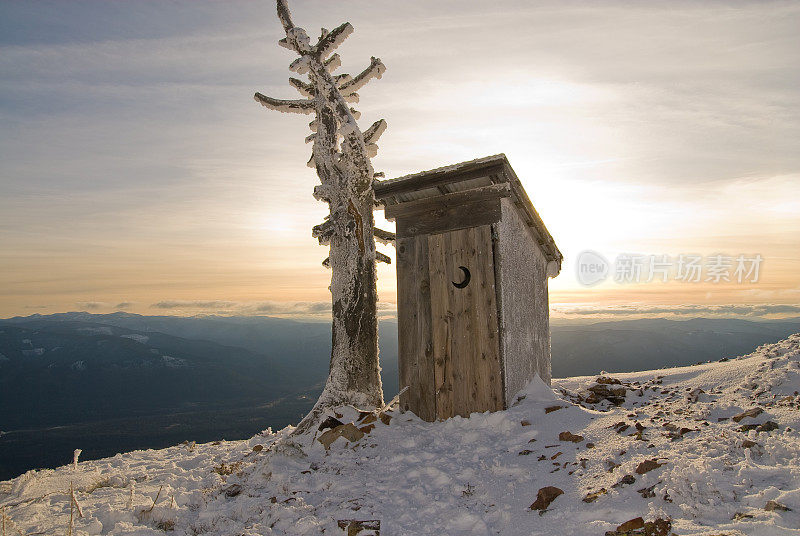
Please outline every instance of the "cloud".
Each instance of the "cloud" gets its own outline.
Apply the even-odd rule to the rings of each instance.
[[[800,304],[765,304],[743,305],[735,304],[713,305],[686,304],[688,305],[662,306],[627,305],[609,307],[574,307],[554,306],[551,311],[557,316],[571,316],[575,317],[586,316],[662,316],[666,315],[689,316],[701,315],[722,316],[764,317],[774,315],[785,315],[800,314]]]
[[[150,305],[150,307],[160,309],[173,309],[189,311],[212,311],[216,314],[228,315],[251,316],[263,315],[296,318],[311,318],[326,319],[331,317],[331,303],[327,301],[262,301],[244,302],[217,300],[164,300]],[[396,304],[385,302],[378,302],[377,311],[379,319],[389,319],[396,317]]]
[[[255,313],[289,315],[303,314],[307,315],[330,314],[331,306],[331,302],[306,302],[302,301],[292,302],[281,302],[269,301],[255,304],[243,304],[243,308],[252,310]]]
[[[213,300],[214,301],[188,300],[172,300],[170,301],[163,301],[151,304],[151,308],[166,309],[227,309],[236,306],[238,302]]]
[[[82,308],[96,310],[107,306],[107,303],[101,302],[92,301],[90,302],[78,302],[77,305]]]
[[[126,309],[131,307],[136,304],[134,303],[136,302],[120,302],[114,307],[117,309]]]

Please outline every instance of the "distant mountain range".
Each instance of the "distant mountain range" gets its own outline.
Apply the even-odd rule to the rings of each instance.
[[[65,463],[73,448],[83,448],[85,458],[101,457],[137,448],[162,447],[185,440],[205,441],[248,437],[268,426],[278,428],[299,420],[315,401],[327,376],[331,335],[328,323],[303,322],[267,317],[198,317],[144,316],[126,313],[96,314],[77,312],[0,319],[0,479],[8,478],[30,468]],[[601,370],[621,372],[690,364],[748,353],[760,344],[777,341],[800,330],[800,319],[764,322],[700,318],[682,321],[659,319],[591,323],[553,322],[552,331],[553,377],[599,374]],[[380,322],[382,376],[386,400],[398,392],[396,321]]]
[[[671,320],[658,318],[590,323],[555,323],[551,326],[552,348],[552,368],[554,377],[566,377],[595,374],[601,371],[627,372],[693,364],[746,354],[762,344],[776,342],[794,333],[800,332],[800,318],[775,321],[752,321],[736,319],[719,319],[697,318],[686,320]]]
[[[321,323],[303,323],[267,317],[245,318],[204,317],[148,317],[123,313],[96,315],[85,313],[66,313],[0,320],[0,404],[7,409],[0,416],[0,430],[80,422],[209,407],[236,407],[246,402],[264,403],[292,394],[320,389],[327,375],[330,347],[330,325]],[[388,371],[396,370],[396,328],[391,326],[383,331],[391,334],[382,357]],[[387,391],[396,393],[397,380],[387,379]]]

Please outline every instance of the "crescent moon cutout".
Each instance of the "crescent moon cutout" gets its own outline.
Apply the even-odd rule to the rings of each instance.
[[[469,283],[471,279],[471,275],[469,270],[463,266],[459,266],[459,269],[462,270],[464,276],[463,281],[459,283],[453,282],[451,283],[457,288],[465,288]]]

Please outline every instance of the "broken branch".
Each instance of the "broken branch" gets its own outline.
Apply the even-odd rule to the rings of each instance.
[[[285,113],[298,113],[309,114],[315,112],[314,101],[306,99],[293,100],[275,99],[256,92],[254,98],[257,102],[270,109]]]
[[[321,245],[326,245],[330,243],[330,239],[333,234],[334,230],[331,220],[326,220],[326,221],[312,228],[312,237],[317,238]]]
[[[377,228],[374,228],[373,231],[374,236],[378,242],[388,245],[392,244],[396,239],[396,235],[394,233]]]
[[[339,87],[343,95],[357,91],[373,78],[377,78],[380,79],[386,68],[379,58],[373,57],[372,56],[370,65],[366,69],[356,76],[350,81],[345,83]]]

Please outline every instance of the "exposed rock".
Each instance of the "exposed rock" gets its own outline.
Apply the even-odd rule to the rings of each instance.
[[[635,471],[638,474],[644,474],[652,470],[660,467],[665,464],[658,463],[656,459],[649,459],[640,463],[637,467]]]
[[[603,376],[599,377],[594,381],[598,384],[612,385],[620,385],[621,383],[620,381],[614,378]]]
[[[341,431],[341,436],[351,442],[357,441],[361,439],[364,435],[364,433],[351,423],[348,423],[341,427],[339,427]]]
[[[240,494],[242,490],[242,486],[238,484],[232,484],[232,485],[226,488],[225,488],[224,492],[227,497],[234,497]]]
[[[742,442],[742,448],[751,448],[758,445],[757,444],[757,443],[748,439],[747,439]]]
[[[606,459],[604,463],[605,463],[608,472],[613,472],[616,468],[620,467],[620,464],[615,462],[613,459]]]
[[[332,416],[328,416],[326,419],[321,422],[318,428],[319,431],[324,431],[322,430],[331,429],[340,426],[344,423],[338,419]]]
[[[639,529],[644,527],[644,521],[642,517],[638,517],[623,523],[616,528],[617,532],[628,532],[634,530]]]
[[[520,424],[522,425],[520,426],[530,426],[531,424],[529,420],[522,420]]]
[[[752,514],[748,514],[740,512],[736,512],[732,518],[732,520],[736,521],[746,519],[750,519],[754,517]]]
[[[338,527],[347,533],[347,536],[356,536],[362,533],[362,531],[371,531],[368,533],[377,535],[380,534],[381,523],[380,520],[358,520],[346,519],[344,520],[338,520],[337,523]]]
[[[754,418],[763,413],[763,409],[759,407],[755,407],[747,410],[731,418],[733,421],[739,423],[745,418],[749,417]]]
[[[765,505],[764,510],[769,511],[791,511],[791,509],[782,504],[779,503],[773,500],[769,500]]]
[[[654,485],[644,488],[637,490],[638,493],[644,498],[650,498],[655,497],[654,489],[655,487],[655,483]]]
[[[596,384],[589,387],[588,390],[598,401],[604,399],[616,405],[619,405],[623,403],[625,399],[626,389],[623,387],[610,387],[606,384]],[[586,400],[590,403],[591,394]]]
[[[532,510],[539,510],[541,515],[557,497],[564,493],[563,490],[553,486],[548,486],[543,488],[539,489],[536,500],[528,507]]]
[[[757,432],[769,432],[775,430],[779,428],[778,424],[772,421],[767,421],[761,425],[757,428],[756,429]]]
[[[517,454],[520,456],[525,456],[531,454],[533,451],[526,449],[521,451]]]
[[[698,402],[700,394],[704,394],[706,392],[702,389],[700,388],[696,388],[687,393],[687,400],[691,403],[693,403]]]
[[[365,416],[364,417],[359,419],[360,423],[364,425],[370,424],[376,422],[377,420],[377,416],[372,412],[367,412]]]
[[[624,476],[621,480],[616,483],[612,485],[612,488],[624,487],[625,485],[629,485],[635,483],[636,479],[631,475],[629,474]]]
[[[567,406],[556,405],[554,406],[550,406],[545,408],[545,414],[550,413],[566,407]]]
[[[583,436],[579,435],[575,435],[568,431],[564,431],[559,434],[559,440],[563,441],[567,441],[577,443],[583,441]]]
[[[605,536],[670,536],[671,532],[671,520],[658,518],[653,521],[644,522],[642,518],[636,518],[626,522],[621,525],[614,531],[607,531]]]
[[[594,492],[588,493],[582,500],[587,503],[591,503],[597,500],[601,496],[606,494],[607,492],[606,488],[601,488]]]
[[[255,452],[260,452],[262,449],[263,451],[263,445],[259,444],[258,444],[254,446],[253,445],[252,451]]]
[[[364,432],[351,423],[347,423],[328,430],[319,436],[318,441],[328,450],[333,442],[340,437],[343,437],[351,442],[358,441],[364,436]]]

